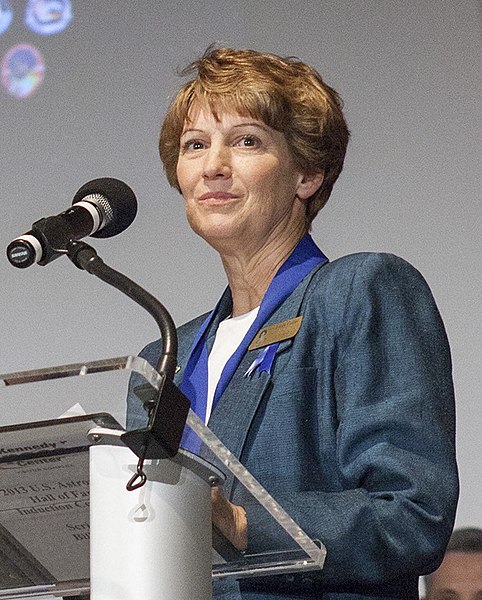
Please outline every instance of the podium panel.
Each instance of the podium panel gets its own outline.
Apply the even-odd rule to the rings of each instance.
[[[145,461],[146,487],[129,493],[124,487],[137,469],[138,458],[122,442],[127,385],[131,374],[136,373],[147,388],[158,389],[161,377],[147,362],[137,357],[122,357],[113,359],[0,375],[0,399],[10,420],[0,430],[0,598],[38,597],[42,594],[61,596],[90,593],[91,575],[94,585],[92,599],[96,600],[96,573],[105,573],[108,564],[104,559],[108,550],[121,553],[116,565],[134,563],[146,568],[138,583],[147,581],[142,597],[149,599],[149,586],[159,589],[158,577],[173,570],[175,564],[163,563],[158,555],[163,553],[157,542],[173,522],[179,526],[173,537],[163,543],[176,546],[176,562],[185,573],[190,556],[197,557],[200,565],[209,553],[208,571],[214,579],[250,577],[322,569],[326,551],[321,543],[310,539],[210,430],[190,410],[187,423],[198,439],[199,457],[182,450],[173,458],[149,459]],[[216,530],[210,531],[210,485],[221,485],[227,476],[248,490],[250,502],[259,504],[281,542],[260,554],[244,554],[238,551]],[[94,457],[116,461],[122,454],[122,465],[100,478]],[[171,600],[196,600],[191,591],[170,593]],[[194,482],[188,494],[173,488],[190,477]],[[198,535],[207,521],[210,550],[203,547],[203,536]],[[199,531],[186,526],[189,514],[194,515]],[[165,499],[178,491],[182,494],[166,508]],[[126,544],[119,543],[121,524],[124,529]],[[208,590],[195,598],[210,598]],[[151,504],[138,500],[149,495]],[[136,537],[143,528],[145,537]],[[111,578],[121,579],[120,571]],[[92,459],[89,473],[89,449]],[[180,478],[180,460],[184,471]]]

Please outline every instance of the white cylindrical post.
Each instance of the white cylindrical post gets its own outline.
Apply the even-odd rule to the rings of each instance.
[[[111,445],[99,445],[90,447],[91,600],[210,600],[212,596],[212,536],[210,490],[209,478],[223,476],[200,458],[181,450],[174,459],[146,460],[144,469],[149,481],[136,491],[126,491],[126,484],[136,470],[137,458],[127,447]]]

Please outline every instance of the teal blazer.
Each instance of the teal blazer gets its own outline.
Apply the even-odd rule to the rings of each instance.
[[[280,343],[271,371],[243,377],[259,351],[248,351],[208,420],[212,430],[312,538],[321,540],[327,547],[326,565],[321,573],[263,578],[220,586],[215,598],[253,600],[309,599],[342,600],[395,598],[418,599],[418,576],[432,571],[440,563],[453,526],[458,490],[454,435],[454,403],[450,353],[444,328],[430,290],[420,273],[402,259],[388,254],[361,253],[348,256],[315,268],[271,316],[265,325],[283,322],[296,316],[304,317],[297,335]],[[225,488],[230,499],[248,510],[249,551],[262,551],[284,543],[263,509],[251,502],[248,492],[228,478]],[[204,315],[180,327],[177,384],[182,378],[182,372]],[[145,426],[146,416],[132,390],[128,398],[128,429]],[[218,323],[231,313],[231,296],[228,288],[222,297],[208,335],[208,345],[213,342]],[[141,354],[154,365],[162,349],[159,340],[147,346]]]

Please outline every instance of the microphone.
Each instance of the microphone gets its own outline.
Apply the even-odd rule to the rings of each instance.
[[[98,178],[83,185],[74,196],[71,208],[57,215],[40,219],[33,224],[31,230],[13,240],[7,247],[7,258],[12,265],[18,268],[26,268],[35,263],[43,266],[67,252],[67,243],[89,236],[103,238],[114,236],[125,230],[133,221],[137,212],[137,202],[135,194],[129,186],[120,180],[112,178]]]

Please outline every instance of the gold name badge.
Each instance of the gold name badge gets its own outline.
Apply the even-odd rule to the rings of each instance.
[[[255,337],[248,348],[248,350],[253,350],[267,346],[271,344],[283,341],[294,337],[299,331],[303,317],[299,316],[292,319],[265,327],[259,330]]]

